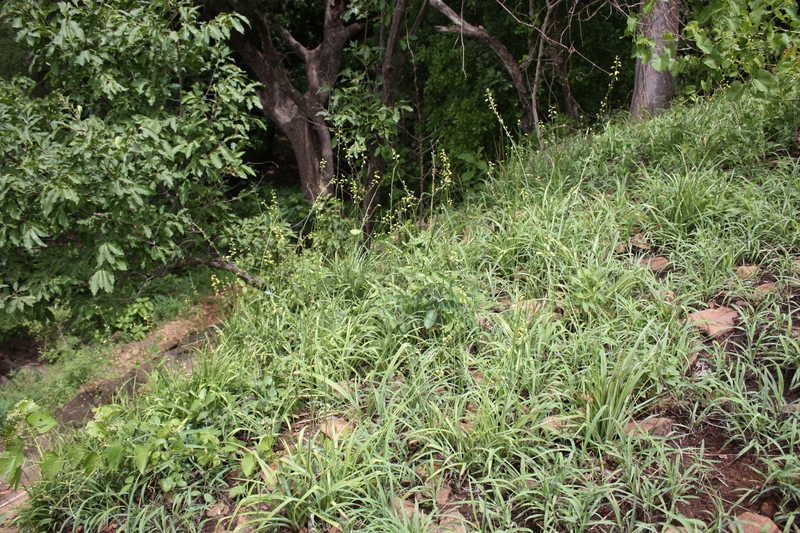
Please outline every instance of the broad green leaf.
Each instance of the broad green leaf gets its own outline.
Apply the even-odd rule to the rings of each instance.
[[[707,54],[711,54],[714,48],[713,44],[706,34],[704,30],[699,30],[694,34],[695,42],[700,50]]]
[[[100,459],[100,455],[96,452],[92,450],[85,458],[82,465],[85,474],[89,475],[95,471],[98,465]]]
[[[250,477],[253,473],[255,469],[256,464],[256,460],[252,453],[246,453],[242,458],[241,463],[242,471],[246,477]]]
[[[767,71],[762,69],[758,71],[757,75],[753,79],[753,83],[758,90],[765,93],[769,91],[771,86],[773,82],[773,78],[771,74]]]
[[[423,322],[425,329],[429,329],[433,327],[438,317],[438,313],[436,309],[432,309],[427,312]]]
[[[40,464],[40,473],[45,478],[53,478],[60,472],[62,465],[62,460],[60,456],[51,450],[45,450],[42,456],[42,460]]]
[[[99,290],[101,289],[109,293],[113,291],[113,287],[115,280],[113,273],[106,270],[99,270],[92,275],[89,281],[89,288],[93,295],[96,295]]]
[[[141,445],[137,445],[134,449],[134,463],[136,467],[140,474],[144,475],[148,464],[150,452],[149,448],[145,446]]]
[[[732,82],[730,87],[727,92],[727,96],[730,101],[735,102],[740,100],[744,92],[744,85],[740,81],[736,80],[737,81]]]
[[[56,422],[53,417],[46,413],[41,411],[37,411],[28,415],[27,422],[36,429],[39,434],[43,434],[47,432],[55,426]]]
[[[124,449],[121,444],[117,443],[109,447],[106,453],[107,461],[109,468],[116,469],[119,465],[123,457]]]

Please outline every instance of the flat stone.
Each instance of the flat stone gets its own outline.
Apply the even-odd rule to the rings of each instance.
[[[555,416],[546,416],[541,422],[542,426],[546,425],[558,432],[562,431],[563,424],[561,419]]]
[[[689,322],[697,329],[714,338],[719,338],[734,328],[735,320],[740,316],[736,310],[726,307],[719,307],[689,314]]]
[[[744,265],[737,268],[736,273],[737,277],[741,279],[750,279],[755,277],[759,275],[762,269],[757,265]]]
[[[732,525],[730,529],[734,533],[780,533],[778,526],[770,519],[764,516],[749,512],[745,512],[737,517],[737,522]]]
[[[435,501],[436,505],[441,508],[445,506],[449,501],[451,494],[451,488],[445,485],[440,490],[436,496]]]
[[[468,522],[460,512],[456,509],[452,509],[439,518],[438,525],[431,530],[431,533],[467,533],[468,529]]]
[[[632,246],[645,250],[649,250],[651,247],[649,243],[646,240],[643,234],[637,233],[631,237],[630,242]]]
[[[648,258],[643,258],[641,261],[642,265],[649,268],[653,273],[658,274],[666,270],[670,265],[669,261],[666,257],[660,256]]]
[[[637,435],[648,434],[660,437],[664,437],[671,433],[672,429],[673,420],[666,417],[651,416],[641,421],[632,421],[627,424],[625,428],[625,433],[629,435]]]
[[[331,416],[320,424],[320,431],[327,437],[332,440],[335,440],[342,436],[347,436],[355,429],[352,423],[338,417]]]
[[[428,516],[416,506],[414,499],[405,499],[395,498],[393,501],[393,505],[398,515],[402,518],[412,520],[416,518],[421,520]]]
[[[778,288],[776,284],[768,282],[768,283],[759,284],[753,288],[755,295],[756,299],[760,300],[769,294],[777,292]]]

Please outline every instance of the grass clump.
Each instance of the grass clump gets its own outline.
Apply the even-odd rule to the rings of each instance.
[[[787,155],[798,122],[797,109],[778,111],[712,99],[633,126],[609,125],[604,132],[549,148],[553,166],[521,149],[479,197],[459,209],[444,209],[423,232],[410,223],[377,240],[366,255],[354,240],[332,257],[312,248],[284,257],[264,273],[270,292],[245,292],[218,343],[189,378],[160,373],[146,392],[126,406],[103,406],[86,433],[59,440],[52,452],[64,460],[36,486],[18,524],[30,530],[119,530],[200,531],[218,529],[249,531],[661,531],[668,527],[727,529],[740,511],[771,501],[774,521],[791,532],[800,489],[798,461],[798,300],[797,163]],[[714,480],[730,474],[722,456],[752,460],[752,482],[724,491]],[[688,320],[691,313],[707,309],[732,309],[737,317],[717,334]],[[741,277],[736,267],[759,265],[755,278]]]

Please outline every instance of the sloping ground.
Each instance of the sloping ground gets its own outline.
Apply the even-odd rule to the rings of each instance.
[[[85,423],[93,418],[93,409],[101,405],[114,402],[117,397],[133,394],[147,383],[148,375],[155,369],[172,366],[182,373],[187,374],[191,372],[191,364],[196,354],[196,348],[205,347],[216,335],[216,326],[223,317],[220,311],[221,301],[230,295],[218,294],[185,312],[183,316],[149,332],[143,340],[120,344],[114,351],[114,357],[104,377],[78,391],[77,395],[56,413],[60,431],[83,427]],[[3,482],[0,486],[0,533],[14,533],[18,528],[8,524],[15,515],[17,510],[28,499],[25,486],[14,488]],[[11,353],[7,359],[17,366],[38,361],[37,343],[19,339],[8,343],[8,347],[22,353]],[[23,476],[23,484],[28,486],[36,482],[38,470],[32,463]]]
[[[365,255],[345,231],[335,258],[310,247],[297,254],[276,249],[277,264],[263,274],[270,292],[244,294],[218,342],[188,377],[158,372],[140,397],[102,408],[84,433],[59,444],[60,466],[32,490],[29,507],[19,515],[21,529],[53,531],[499,532],[658,531],[746,531],[750,522],[797,532],[800,501],[800,411],[797,407],[800,394],[800,172],[791,152],[799,121],[797,107],[770,108],[745,100],[735,105],[719,100],[683,109],[634,127],[610,125],[604,133],[550,149],[554,167],[520,149],[483,191],[457,210],[444,209],[432,215],[423,232],[410,223],[394,227]]]

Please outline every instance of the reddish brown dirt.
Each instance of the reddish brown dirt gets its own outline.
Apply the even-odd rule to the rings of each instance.
[[[687,503],[682,503],[677,506],[678,512],[688,518],[708,522],[716,516],[719,509],[716,502],[721,502],[722,509],[727,516],[736,516],[747,511],[764,514],[762,507],[770,508],[770,501],[775,507],[768,516],[772,518],[777,510],[777,503],[768,498],[755,499],[764,485],[765,479],[758,466],[756,458],[750,455],[739,456],[741,446],[735,443],[728,443],[724,430],[709,424],[705,424],[695,432],[679,439],[676,444],[682,448],[704,449],[703,459],[715,465],[703,485],[703,490],[696,493],[696,498]]]

